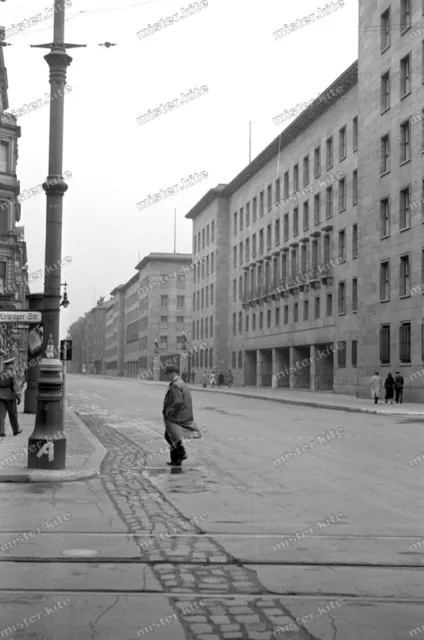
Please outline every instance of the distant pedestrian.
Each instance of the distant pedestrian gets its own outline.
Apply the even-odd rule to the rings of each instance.
[[[5,423],[6,413],[8,414],[13,433],[15,436],[23,432],[19,425],[17,407],[20,403],[21,395],[21,390],[17,376],[13,368],[15,358],[10,358],[4,361],[5,370],[0,375],[0,438],[5,437]]]
[[[221,370],[218,375],[218,387],[221,388],[224,384],[225,381],[223,372]]]
[[[170,446],[171,461],[166,464],[173,466],[181,466],[183,460],[187,458],[186,451],[182,443],[184,437],[192,439],[201,437],[201,433],[194,421],[193,416],[192,401],[190,392],[186,384],[179,375],[179,370],[174,364],[166,368],[165,373],[170,379],[169,387],[164,400],[163,411],[163,416],[165,427],[165,438]]]
[[[186,383],[188,383],[189,375],[187,369],[183,369],[185,370],[181,373],[181,376],[182,380]]]
[[[403,402],[404,377],[399,373],[401,372],[396,372],[395,379],[395,384],[396,398],[395,396],[396,403],[398,403],[402,404]]]
[[[385,380],[384,385],[386,391],[385,396],[385,403],[388,403],[389,399],[391,404],[393,404],[394,391],[395,387],[395,381],[391,373],[389,372]]]
[[[216,386],[216,381],[215,374],[213,371],[210,375],[210,383],[212,388]]]
[[[229,368],[227,376],[227,384],[230,389],[234,381],[234,378],[231,370]]]
[[[203,388],[205,388],[207,387],[208,379],[206,371],[205,371],[202,376],[200,382],[202,384]]]
[[[382,385],[382,380],[378,372],[375,372],[374,376],[372,376],[370,384],[371,396],[375,403],[376,404],[378,403],[380,390]]]
[[[194,368],[191,372],[191,383],[194,384],[195,382],[195,373]]]

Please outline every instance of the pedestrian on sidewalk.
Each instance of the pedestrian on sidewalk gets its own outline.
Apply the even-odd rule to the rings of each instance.
[[[382,380],[378,372],[375,372],[374,376],[372,376],[370,384],[371,396],[374,401],[375,404],[378,404],[380,389],[382,385]]]
[[[195,373],[194,368],[191,373],[191,383],[194,384],[195,382]]]
[[[222,385],[223,387],[225,381],[224,379],[224,375],[222,371],[223,370],[221,370],[218,375],[218,388],[222,388]]]
[[[202,375],[200,383],[202,384],[203,388],[206,388],[207,386],[208,379],[206,371]]]
[[[19,425],[17,407],[20,403],[21,393],[21,389],[15,372],[13,368],[15,358],[10,358],[4,361],[5,370],[0,375],[0,437],[5,437],[5,423],[6,413],[8,414],[13,433],[15,436],[23,432]]]
[[[234,378],[231,370],[229,368],[227,376],[227,383],[229,388],[231,389],[231,387],[234,381]]]
[[[196,438],[201,438],[201,433],[194,421],[191,395],[188,387],[179,375],[178,368],[173,365],[167,367],[165,373],[169,377],[170,381],[169,387],[164,400],[163,413],[165,428],[165,439],[170,446],[171,461],[166,464],[173,466],[181,466],[183,460],[187,458],[186,451],[182,443],[183,437]]]
[[[181,376],[182,380],[186,383],[188,383],[188,378],[189,378],[187,369],[183,369],[185,370],[181,373]]]
[[[395,384],[396,398],[395,396],[396,403],[398,403],[402,404],[403,402],[404,377],[399,373],[401,372],[396,372],[395,379]]]
[[[212,388],[214,388],[216,385],[215,373],[213,371],[210,375],[210,383]]]
[[[385,380],[384,385],[386,391],[385,396],[385,403],[388,403],[389,399],[391,404],[393,404],[394,391],[395,387],[395,381],[391,373],[389,372]]]

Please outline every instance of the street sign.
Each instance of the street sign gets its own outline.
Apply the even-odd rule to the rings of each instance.
[[[0,311],[0,323],[26,323],[37,324],[41,322],[42,318],[41,312],[37,311]]]
[[[60,343],[60,360],[63,361],[71,361],[72,359],[72,340],[61,340]]]

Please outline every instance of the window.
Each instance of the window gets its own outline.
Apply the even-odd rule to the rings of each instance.
[[[284,198],[285,200],[288,199],[289,195],[289,173],[287,170],[284,175]]]
[[[388,71],[381,76],[381,112],[383,113],[389,109],[390,109],[390,72]]]
[[[184,325],[185,323],[185,321],[184,316],[177,316],[177,325]]]
[[[193,240],[193,253],[195,256],[196,252],[196,235],[194,235]]]
[[[411,0],[401,0],[401,34],[402,34],[411,27]]]
[[[212,339],[213,335],[213,318],[211,315],[209,324],[210,336]]]
[[[250,240],[248,237],[245,242],[245,260],[248,261],[250,260]]]
[[[211,242],[213,243],[215,240],[215,221],[212,221],[211,224]]]
[[[259,213],[259,214],[261,218],[264,214],[264,191],[261,191],[260,194]]]
[[[357,368],[357,340],[352,340],[351,347],[351,360],[352,366],[353,368]]]
[[[345,211],[346,207],[346,182],[345,178],[343,178],[339,180],[338,196],[339,194],[339,212]]]
[[[288,324],[289,312],[289,308],[286,304],[286,306],[284,306],[284,324],[286,325]]]
[[[6,201],[4,202],[0,202],[0,234],[6,234],[9,230],[9,203],[10,202]]]
[[[207,256],[206,259],[206,276],[209,276],[209,256]]]
[[[0,141],[0,172],[7,173],[10,171],[10,156],[9,149],[10,151],[9,142],[5,141]]]
[[[242,369],[242,357],[243,353],[244,352],[240,351],[238,353],[238,368],[241,369]]]
[[[320,317],[320,297],[318,296],[316,297],[315,298],[315,319],[319,319]]]
[[[400,193],[400,228],[401,230],[409,228],[411,225],[410,200],[410,187],[405,187],[407,188],[402,189]]]
[[[236,302],[237,298],[237,281],[235,278],[233,281],[233,302]]]
[[[160,349],[167,350],[168,348],[168,336],[160,336]]]
[[[339,232],[339,257],[343,263],[346,261],[346,234],[345,230],[343,230]]]
[[[338,366],[342,368],[346,367],[346,343],[347,342],[343,341],[338,343],[338,348],[339,346],[338,353]]]
[[[202,258],[201,270],[202,274],[202,278],[206,277],[205,276],[205,258]]]
[[[280,190],[280,180],[281,179],[277,178],[275,184],[275,202],[276,204],[280,202],[281,197]]]
[[[210,242],[210,226],[208,223],[206,230],[206,245],[209,246]]]
[[[196,327],[196,338],[197,340],[200,339],[200,324],[199,320],[197,320]]]
[[[242,231],[244,227],[244,213],[243,206],[240,210],[239,215],[239,231]]]
[[[352,312],[357,312],[358,308],[358,293],[357,278],[353,278],[352,281]]]
[[[267,250],[270,250],[272,246],[272,227],[273,226],[269,225],[267,227]]]
[[[259,232],[259,252],[261,256],[264,252],[264,231],[262,228]]]
[[[400,83],[400,94],[401,98],[402,98],[411,93],[411,73],[410,58],[410,54],[409,54],[403,58],[400,63],[400,70],[401,74]]]
[[[196,302],[196,294],[194,291],[193,296],[192,305],[193,311],[195,310]]]
[[[271,327],[272,319],[272,314],[270,309],[268,309],[267,312],[267,328],[269,328]]]
[[[299,189],[299,166],[300,165],[296,164],[293,169],[293,192],[296,193]]]
[[[331,255],[331,239],[329,234],[325,234],[327,235],[324,235],[324,263],[330,261]]]
[[[245,330],[247,334],[249,331],[249,316],[250,315],[246,314],[245,319]]]
[[[253,313],[252,316],[252,331],[256,331],[256,314]]]
[[[406,364],[411,362],[411,326],[410,322],[404,322],[400,325],[399,340],[399,358],[401,363]]]
[[[332,295],[333,294],[329,293],[327,295],[327,316],[332,316]]]
[[[236,268],[237,266],[237,246],[234,246],[233,249],[233,268]]]
[[[352,135],[353,143],[353,152],[357,151],[358,149],[358,118],[357,116],[353,118],[353,131]]]
[[[297,207],[293,210],[293,236],[297,236],[299,233],[299,211]]]
[[[241,301],[243,297],[243,278],[241,275],[239,278],[239,300]]]
[[[390,211],[389,198],[385,198],[380,201],[380,234],[381,238],[389,237],[390,233]]]
[[[401,130],[400,153],[400,161],[401,163],[409,161],[411,158],[410,135],[410,124],[409,120],[401,124]]]
[[[214,286],[212,283],[210,286],[210,304],[213,305],[214,303]]]
[[[168,328],[168,317],[166,316],[161,316],[160,319],[160,328]]]
[[[252,237],[252,258],[256,258],[257,253],[256,252],[256,235],[255,233]]]
[[[307,201],[303,203],[303,230],[306,231],[309,229],[309,202]]]
[[[260,312],[259,317],[259,330],[262,330],[263,328],[263,312]]]
[[[389,134],[387,134],[381,138],[381,150],[380,159],[381,163],[380,170],[381,175],[383,175],[390,171],[390,138]]]
[[[305,322],[308,321],[309,309],[309,304],[308,300],[304,300],[304,308],[303,319]]]
[[[275,242],[275,246],[279,246],[280,244],[280,220],[276,220],[275,222],[274,233],[275,237],[274,242]]]
[[[305,274],[307,270],[307,249],[305,244],[302,244],[301,251],[301,270],[302,274]]]
[[[168,308],[168,295],[161,295],[161,308]]]
[[[283,282],[287,279],[287,255],[285,252],[282,256],[281,267],[281,278]]]
[[[353,206],[357,205],[358,199],[358,171],[354,169],[352,177],[352,204]]]
[[[233,313],[233,335],[236,335],[236,313]]]
[[[257,197],[254,197],[252,203],[252,217],[254,223],[257,219]]]
[[[238,315],[238,332],[240,335],[243,331],[242,316],[242,312],[240,311]]]
[[[241,242],[239,246],[239,265],[242,265],[243,263],[243,242]]]
[[[238,228],[237,217],[237,212],[233,213],[233,235],[236,235],[237,233]]]
[[[304,157],[303,162],[303,186],[306,187],[309,183],[309,155]]]
[[[203,348],[200,352],[200,367],[203,368],[203,361],[204,353]],[[205,367],[207,367],[206,363],[205,362]]]
[[[332,218],[333,214],[333,188],[334,187],[330,186],[326,188],[326,219]]]
[[[205,292],[203,288],[202,287],[201,294],[201,309],[204,309],[204,294]]]
[[[410,296],[410,259],[409,255],[405,255],[400,257],[400,296]]]
[[[249,227],[250,225],[250,202],[246,204],[246,227]]]
[[[381,15],[381,52],[385,51],[390,45],[391,38],[390,25],[390,7]]]
[[[314,178],[318,178],[320,176],[321,172],[321,148],[320,146],[314,149]]]
[[[390,325],[381,325],[380,330],[380,360],[381,364],[390,364]]]
[[[232,368],[235,369],[237,365],[237,359],[236,361],[237,353],[238,352],[232,352]]]
[[[205,229],[203,229],[202,232],[202,247],[204,250],[205,246]]]
[[[327,139],[326,144],[326,169],[328,170],[332,168],[333,166],[333,138],[331,137]]]
[[[280,309],[278,306],[275,310],[275,326],[278,327],[280,323]]]
[[[358,256],[358,228],[357,224],[354,224],[352,228],[352,259],[356,259]]]
[[[346,313],[346,308],[345,287],[345,282],[339,282],[338,289],[338,309],[339,315],[342,315]]]
[[[320,200],[320,195],[319,193],[314,196],[314,224],[316,225],[320,223],[320,209],[321,205]]]
[[[284,216],[284,241],[288,241],[289,237],[289,216],[290,215],[286,214]]]
[[[345,125],[344,127],[339,130],[339,161],[343,161],[346,157],[347,149],[347,130]]]
[[[269,212],[272,208],[272,185],[268,185],[267,190],[267,211]]]
[[[211,255],[211,274],[213,274],[215,269],[214,252],[212,252]]]
[[[299,316],[298,309],[298,302],[294,303],[293,312],[293,320],[294,322],[298,322],[298,314]]]

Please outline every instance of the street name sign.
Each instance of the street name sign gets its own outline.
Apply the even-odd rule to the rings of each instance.
[[[0,311],[0,323],[28,323],[39,324],[42,320],[42,313],[39,311]]]

